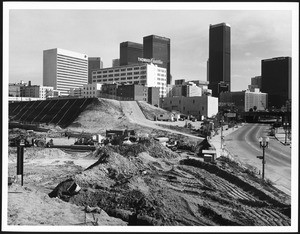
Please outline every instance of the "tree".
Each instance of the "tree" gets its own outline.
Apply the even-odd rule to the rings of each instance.
[[[253,109],[255,112],[257,110],[257,106],[254,106]]]

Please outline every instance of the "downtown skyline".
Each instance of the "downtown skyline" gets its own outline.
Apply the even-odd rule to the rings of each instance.
[[[101,57],[104,68],[112,66],[112,59],[119,58],[119,46],[121,42],[130,41],[143,44],[143,37],[153,34],[171,39],[171,72],[173,83],[175,79],[197,80],[207,81],[207,65],[209,42],[209,24],[228,23],[231,27],[231,91],[246,90],[253,76],[261,76],[261,60],[275,57],[292,56],[292,12],[287,10],[172,10],[136,10],[132,9],[122,10],[81,10],[63,9],[59,10],[41,9],[32,10],[26,9],[10,10],[9,19],[9,82],[14,83],[23,80],[27,82],[31,80],[33,84],[42,84],[43,76],[42,66],[43,50],[55,48],[60,48],[86,54],[90,57]]]

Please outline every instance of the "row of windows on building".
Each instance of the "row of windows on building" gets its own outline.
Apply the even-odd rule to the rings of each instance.
[[[91,92],[85,92],[84,90],[83,94],[96,94],[96,92],[95,91]]]
[[[123,75],[124,75],[126,74],[121,74],[121,76],[123,76],[123,77],[109,78],[111,79],[105,79],[103,78],[107,78],[107,75],[103,75],[103,77],[99,76],[95,77],[94,75],[93,80],[93,82],[99,81],[103,81],[103,82],[107,81],[111,81],[115,80],[116,81],[120,80],[124,80],[128,79],[126,80],[137,79],[146,79],[146,75],[138,76],[133,76],[125,77]],[[166,79],[164,78],[157,78],[157,80],[162,81],[166,81]],[[108,75],[108,76],[109,77],[113,77],[112,75]],[[120,76],[117,74],[115,74],[115,76]],[[98,80],[95,79],[98,78]]]
[[[64,71],[73,72],[86,74],[84,73],[88,72],[87,66],[83,67],[80,67],[76,65],[77,66],[67,66],[62,64],[58,64],[57,67],[59,69],[61,69],[61,71]]]
[[[140,79],[138,78],[142,79],[146,79],[146,76],[132,76],[134,77],[131,76],[129,77],[120,77],[121,80],[124,80],[129,79],[127,80],[134,79]],[[119,80],[119,78],[115,78],[115,80]],[[106,81],[106,79],[103,79],[103,81]],[[114,79],[109,79],[112,80]]]
[[[80,63],[86,63],[88,62],[87,59],[85,59],[77,58],[65,55],[59,54],[57,54],[57,60],[60,61],[70,61]]]
[[[192,100],[192,103],[195,104],[195,100]],[[171,99],[169,103],[172,104],[173,104],[172,101]],[[178,104],[181,104],[181,100],[177,101],[180,103]],[[174,104],[175,104],[175,103],[174,102]],[[202,108],[203,108],[203,107],[202,106]]]
[[[83,68],[87,67],[88,64],[87,61],[76,61],[68,60],[57,58],[57,64],[62,64],[67,65],[72,67],[77,66],[79,66]]]
[[[125,83],[130,84],[138,84],[145,85],[146,83],[146,81],[128,81]],[[157,84],[163,86],[161,87],[160,87],[163,91],[167,88],[164,87],[164,83],[157,82]],[[96,80],[93,80],[93,82],[96,82]],[[112,80],[107,80],[110,81],[114,81]],[[100,80],[97,81],[100,82]],[[94,89],[96,88],[94,87],[93,87]],[[91,90],[91,87],[90,88]]]
[[[101,78],[104,77],[112,77],[133,75],[141,75],[146,74],[146,71],[143,71],[139,72],[134,72],[120,73],[101,75],[99,75],[93,74],[93,77]],[[166,77],[166,75],[162,73],[158,73],[157,76],[162,77]],[[162,79],[166,79],[164,78],[159,78]]]
[[[95,90],[95,87],[85,87],[82,89],[87,90]]]
[[[145,70],[146,68],[146,66],[142,66],[144,67],[137,67],[131,68],[133,67],[126,68],[116,69],[110,70],[94,71],[93,74],[98,73],[96,74],[101,74],[117,72],[137,70]]]
[[[122,81],[126,80],[139,79],[146,79],[146,76],[140,76],[142,77],[136,76],[134,77],[125,77],[115,78],[105,79],[101,78],[103,79],[97,79],[99,80],[94,79],[93,82],[104,82],[111,81],[115,81],[124,80]]]
[[[93,75],[93,77],[101,78],[104,77],[115,77],[119,76],[134,75],[144,74],[146,73],[133,72],[135,73],[130,72],[129,73],[125,74],[127,73],[120,73],[105,75],[96,75],[98,76]],[[144,77],[146,77],[145,75]]]

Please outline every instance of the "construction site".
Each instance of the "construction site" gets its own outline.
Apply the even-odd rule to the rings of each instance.
[[[119,101],[101,98],[71,99],[19,102],[9,104],[8,181],[8,196],[7,225],[77,226],[230,226],[291,226],[291,196],[276,188],[269,180],[262,180],[258,174],[241,162],[228,157],[215,154],[216,148],[211,140],[201,132],[204,121],[191,120],[187,119],[174,122],[157,120],[157,116],[169,114],[167,111],[141,101]],[[23,142],[24,156],[21,180],[19,171],[18,150],[19,142]]]

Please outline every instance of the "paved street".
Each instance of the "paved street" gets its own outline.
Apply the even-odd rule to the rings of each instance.
[[[225,148],[236,158],[240,161],[246,164],[256,167],[258,171],[262,169],[262,161],[255,156],[261,156],[263,151],[259,145],[258,138],[261,136],[265,136],[268,134],[270,125],[264,124],[245,124],[244,126],[231,133],[230,130],[226,131],[230,134],[225,135]],[[266,161],[265,170],[265,177],[269,179],[275,183],[277,187],[289,194],[291,190],[291,149],[289,145],[286,146],[281,143],[274,137],[270,137],[269,147],[265,149],[265,157]]]

